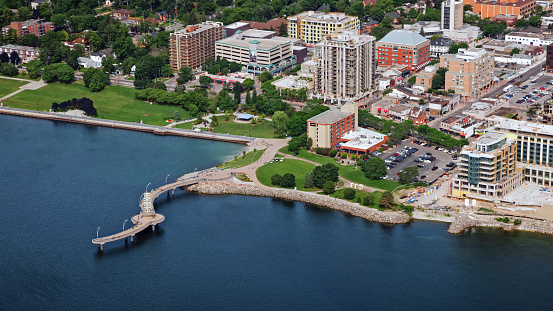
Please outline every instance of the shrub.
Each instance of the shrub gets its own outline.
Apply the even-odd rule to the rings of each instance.
[[[348,156],[349,155],[345,152],[342,152],[340,156],[342,159],[346,159]]]
[[[330,154],[330,150],[331,152],[330,148],[316,148],[315,150],[317,154],[327,156],[331,155]]]
[[[323,192],[328,195],[334,193],[335,189],[335,182],[329,181],[325,181],[323,185]]]
[[[344,191],[344,199],[351,200],[353,200],[354,199],[356,195],[356,191],[354,189],[350,188],[346,188]]]
[[[329,156],[331,157],[335,157],[337,155],[338,151],[337,149],[333,149],[329,151]]]
[[[295,175],[288,173],[287,173],[283,175],[280,181],[280,186],[288,188],[295,187],[296,184],[295,179]]]
[[[521,219],[515,219],[514,221],[514,225],[520,225],[522,223]]]
[[[253,125],[257,124],[257,123],[256,119],[252,119],[251,124],[255,124]]]
[[[500,222],[509,223],[510,221],[508,217],[503,217],[505,218],[497,217],[499,218],[494,218],[495,220]]]
[[[357,157],[357,155],[355,154],[351,154],[350,157],[352,159],[356,159]]]
[[[273,176],[272,174],[271,180],[271,184],[277,186],[279,186],[281,184],[282,176],[278,174],[274,174]]]
[[[393,194],[389,191],[387,191],[383,193],[379,201],[379,205],[384,208],[388,209],[394,206],[394,199]]]

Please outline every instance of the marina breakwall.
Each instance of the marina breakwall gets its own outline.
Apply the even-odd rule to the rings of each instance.
[[[10,108],[6,107],[0,107],[0,114],[12,115],[17,116],[51,120],[56,121],[75,123],[113,128],[137,131],[152,133],[156,135],[169,135],[186,137],[219,141],[235,143],[246,144],[253,142],[255,138],[237,136],[233,135],[213,133],[209,132],[197,132],[190,130],[181,129],[135,123],[92,118],[87,116],[72,116],[46,112],[39,112],[21,109]]]
[[[454,234],[461,234],[475,227],[481,227],[500,228],[506,231],[519,230],[547,234],[553,234],[553,223],[547,221],[535,219],[515,217],[510,217],[510,220],[519,219],[523,222],[519,225],[515,225],[512,223],[506,223],[495,220],[496,216],[469,215],[461,213],[457,213],[454,218],[447,231]]]
[[[204,194],[219,195],[230,194],[271,197],[295,201],[299,201],[325,207],[346,213],[371,221],[387,224],[400,224],[409,222],[412,218],[407,214],[403,212],[383,212],[354,203],[343,200],[317,194],[289,189],[260,187],[252,184],[237,184],[227,179],[222,181],[207,181],[198,183],[187,188],[188,190]]]

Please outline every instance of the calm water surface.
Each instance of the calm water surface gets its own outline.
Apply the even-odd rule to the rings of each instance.
[[[132,246],[120,241],[107,245],[102,255],[91,242],[99,225],[101,236],[121,230],[124,220],[138,213],[138,199],[148,183],[160,186],[168,173],[171,179],[191,171],[210,167],[241,152],[245,147],[232,144],[174,137],[160,137],[149,134],[0,115],[0,213],[0,310],[296,310],[373,310],[377,309],[458,310],[553,310],[553,237],[528,233],[480,229],[463,236],[446,234],[447,224],[419,221],[408,225],[384,226],[309,205],[257,197],[196,195],[180,191],[173,199],[161,198],[157,210],[167,218],[155,233],[145,231]]]

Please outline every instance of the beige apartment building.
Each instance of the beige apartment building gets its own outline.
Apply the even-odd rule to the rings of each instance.
[[[416,85],[421,87],[426,91],[430,88],[432,87],[432,79],[434,75],[437,71],[437,68],[434,66],[426,66],[425,69],[419,72],[416,77]]]
[[[297,60],[292,50],[292,40],[282,37],[275,37],[268,39],[246,37],[239,33],[227,38],[215,42],[215,56],[226,59],[230,62],[236,62],[246,67],[249,73],[259,74],[264,71],[268,71],[272,74],[279,72],[297,64]]]
[[[185,29],[178,30],[170,34],[170,64],[174,70],[180,70],[181,67],[196,68],[200,67],[206,59],[215,57],[215,42],[223,38],[223,24],[219,22],[214,22],[208,21],[201,24],[187,26]]]
[[[522,184],[524,177],[522,169],[517,167],[516,163],[517,145],[516,141],[508,137],[507,134],[498,132],[490,132],[482,136],[475,142],[468,146],[463,147],[461,153],[461,160],[458,173],[454,178],[452,184],[452,195],[460,197],[501,198],[518,186]]]
[[[445,54],[440,57],[440,67],[446,67],[448,71],[445,76],[445,90],[453,89],[455,93],[468,98],[475,98],[482,94],[484,90],[490,87],[493,82],[494,54],[483,49],[473,48],[467,49],[459,49],[457,54]]]
[[[322,41],[315,46],[316,51],[317,69],[315,76],[314,91],[314,97],[326,100],[341,102],[356,100],[369,95],[373,86],[375,70],[374,66],[375,40],[373,36],[357,34],[355,30],[342,30],[325,36]]]
[[[349,16],[342,13],[329,13],[309,11],[288,17],[288,36],[291,38],[301,39],[305,44],[314,44],[320,42],[325,35],[329,34],[341,29],[348,30],[355,30],[359,31],[360,27],[360,22],[358,16]]]

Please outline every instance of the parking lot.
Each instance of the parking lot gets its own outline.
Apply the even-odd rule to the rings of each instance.
[[[404,159],[403,161],[398,163],[392,168],[388,170],[388,178],[394,178],[397,182],[399,171],[407,167],[415,167],[420,164],[425,166],[419,169],[419,175],[418,180],[423,181],[432,182],[441,176],[446,172],[441,168],[445,168],[447,164],[453,161],[452,156],[443,151],[435,150],[435,147],[427,147],[416,144],[411,139],[403,141],[401,145],[397,146],[385,153],[379,156],[381,158],[385,160],[389,158],[394,154],[406,146],[418,149],[418,151]],[[427,153],[430,153],[437,159],[430,163],[419,163],[413,161]],[[433,171],[431,170],[435,165],[439,168]],[[426,175],[426,178],[420,179],[422,175]]]
[[[551,99],[551,92],[553,92],[553,85],[545,84],[553,80],[552,76],[541,76],[538,78],[530,79],[530,81],[536,81],[536,83],[524,83],[527,85],[525,89],[519,87],[518,89],[509,100],[511,107],[516,107],[524,109],[528,109],[531,105],[536,104],[542,105],[546,100]],[[532,95],[528,98],[523,100],[523,96]],[[540,89],[540,87],[546,88],[544,90]],[[539,93],[543,95],[542,97],[539,97]],[[534,95],[530,93],[535,92]]]

